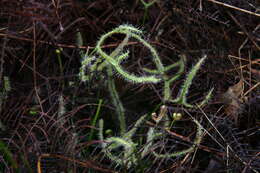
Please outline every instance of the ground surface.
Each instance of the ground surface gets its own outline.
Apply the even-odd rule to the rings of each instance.
[[[259,57],[260,23],[259,2],[252,0],[233,0],[229,1],[199,0],[159,0],[146,9],[140,0],[74,0],[55,0],[51,1],[45,0],[0,0],[0,77],[1,81],[0,134],[0,172],[148,172],[260,172],[260,165],[260,61]],[[158,158],[150,153],[138,160],[135,166],[118,165],[101,152],[101,142],[98,136],[98,124],[94,117],[105,119],[105,130],[111,129],[112,134],[106,132],[106,136],[119,136],[119,123],[116,115],[117,109],[111,98],[107,85],[108,78],[103,71],[94,71],[89,82],[81,82],[78,76],[81,63],[81,52],[92,52],[100,36],[122,24],[128,24],[144,30],[144,37],[157,51],[164,65],[169,65],[179,61],[179,55],[186,55],[186,62],[183,75],[171,85],[172,97],[176,98],[188,71],[204,56],[208,57],[194,79],[187,96],[189,102],[195,104],[202,100],[208,91],[214,87],[213,96],[206,106],[201,109],[190,109],[178,104],[166,103],[169,115],[177,111],[184,116],[168,132],[161,128],[167,135],[160,141],[154,142],[154,150],[161,153],[171,152],[192,146],[196,128],[191,121],[191,117],[196,118],[207,131],[196,151],[177,157]],[[113,77],[118,94],[125,109],[127,130],[132,128],[136,120],[145,114],[150,117],[153,112],[158,112],[162,102],[162,84],[133,84],[115,74]],[[144,73],[142,67],[154,67],[150,60],[151,54],[137,40],[129,40],[128,47],[131,56],[124,62],[123,67],[132,73],[140,75]],[[148,117],[133,138],[139,147],[137,153],[143,149],[148,128],[154,126],[152,119]],[[104,43],[103,49],[107,52],[112,52],[124,38],[119,34],[113,36]],[[82,37],[82,44],[77,40],[79,32]],[[116,152],[124,152],[121,147]],[[157,148],[162,145],[163,151]],[[178,72],[173,70],[170,74]]]

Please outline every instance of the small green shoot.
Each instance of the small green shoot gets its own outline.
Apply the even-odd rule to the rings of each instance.
[[[95,127],[96,125],[97,119],[99,118],[100,114],[100,112],[103,100],[101,99],[99,99],[98,106],[96,112],[94,116],[91,120],[91,126]],[[92,127],[91,129],[88,137],[88,141],[94,140],[93,139],[94,134],[94,130]]]
[[[149,7],[153,5],[157,0],[153,0],[150,2],[145,2],[145,0],[140,0],[144,7],[144,12],[142,24],[144,25],[144,24],[148,17],[148,11]]]
[[[16,160],[13,159],[13,156],[11,152],[4,142],[0,140],[0,152],[3,156],[4,160],[6,160],[11,166],[13,168],[17,171],[16,172],[18,171],[18,165],[16,161]]]

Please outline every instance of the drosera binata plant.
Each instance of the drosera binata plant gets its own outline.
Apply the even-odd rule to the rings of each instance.
[[[142,31],[132,26],[128,25],[122,25],[103,35],[97,43],[95,50],[100,57],[105,59],[103,63],[109,64],[115,72],[121,76],[124,80],[134,83],[142,83],[140,84],[149,83],[155,83],[162,82],[164,83],[163,90],[163,94],[164,102],[170,102],[182,104],[188,107],[195,107],[195,105],[188,104],[186,101],[186,96],[191,85],[193,79],[206,58],[204,57],[194,66],[188,74],[184,83],[180,91],[179,96],[175,99],[171,99],[171,92],[170,88],[172,83],[179,78],[184,71],[185,62],[186,58],[185,55],[181,55],[179,61],[173,64],[166,66],[163,65],[159,56],[157,52],[154,47],[142,38]],[[152,60],[157,68],[155,69],[150,69],[144,68],[143,70],[150,75],[137,76],[126,71],[121,65],[122,61],[128,58],[129,54],[129,51],[123,51],[123,49],[127,44],[127,40],[132,37],[138,41],[151,52],[152,56]],[[125,34],[126,36],[123,42],[109,55],[101,49],[102,45],[107,38],[112,36],[114,34]],[[176,67],[179,67],[179,71],[173,76],[168,76],[167,72]],[[212,93],[213,89],[211,89],[204,100],[198,106],[202,106],[209,100]]]
[[[172,123],[169,121],[167,108],[164,104],[161,107],[160,113],[157,117],[156,113],[152,113],[152,118],[155,122],[154,126],[149,128],[144,146],[141,152],[137,153],[140,149],[141,144],[134,141],[133,138],[138,130],[145,121],[148,116],[144,115],[140,117],[129,131],[126,130],[125,110],[121,102],[115,86],[115,79],[113,74],[115,73],[125,80],[134,84],[157,83],[163,83],[163,103],[175,103],[190,108],[202,107],[208,102],[211,97],[213,89],[210,90],[202,102],[194,105],[187,103],[187,96],[189,89],[196,74],[205,60],[206,56],[200,59],[192,68],[186,77],[182,87],[180,89],[179,94],[176,99],[172,98],[170,89],[173,82],[177,80],[184,72],[186,57],[185,55],[180,55],[180,59],[176,63],[166,66],[164,66],[155,48],[143,38],[143,32],[139,29],[130,25],[120,25],[120,26],[102,35],[98,41],[94,50],[90,54],[86,53],[82,58],[82,65],[79,74],[80,79],[85,82],[89,80],[91,76],[85,74],[86,67],[89,72],[98,72],[106,70],[107,76],[108,76],[107,85],[112,101],[115,106],[120,128],[120,136],[115,136],[104,138],[103,134],[104,126],[104,122],[101,118],[99,121],[99,138],[102,142],[101,146],[105,155],[119,166],[125,166],[129,168],[137,164],[139,158],[144,158],[152,149],[154,141],[165,136],[165,132],[158,130],[157,126],[160,123],[165,131],[169,130],[176,120],[177,121],[181,119],[181,115],[176,113],[173,117]],[[140,76],[130,73],[121,65],[123,61],[126,61],[130,54],[129,50],[124,49],[128,44],[130,38],[136,39],[140,43],[149,50],[152,56],[151,60],[155,65],[156,69],[143,68],[145,75]],[[197,120],[193,119],[193,121],[197,127],[196,137],[195,138],[192,146],[185,150],[172,153],[159,154],[154,151],[151,153],[157,158],[167,158],[181,156],[188,153],[193,152],[200,143],[202,139],[203,128]],[[108,38],[115,34],[124,34],[125,37],[112,53],[108,54],[102,49],[102,47],[107,38]],[[174,68],[178,68],[178,72],[171,76],[167,73]],[[123,148],[123,152],[117,152],[118,148]]]

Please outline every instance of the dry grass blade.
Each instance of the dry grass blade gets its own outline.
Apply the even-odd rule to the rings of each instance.
[[[260,14],[256,13],[257,12],[252,12],[244,9],[233,6],[226,3],[221,2],[214,0],[207,0],[210,2],[221,5],[225,7],[226,7],[240,11],[251,15],[256,15],[254,16],[260,17]]]
[[[67,157],[61,155],[55,154],[43,154],[39,156],[37,163],[37,169],[38,173],[42,173],[41,164],[41,159],[44,158],[57,158],[71,162],[75,163],[81,166],[86,168],[90,168],[95,170],[105,172],[112,173],[113,171],[108,169],[102,168],[99,166],[98,166],[91,161],[78,161],[78,160]]]

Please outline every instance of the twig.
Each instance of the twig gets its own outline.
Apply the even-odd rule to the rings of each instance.
[[[256,15],[254,16],[260,17],[260,14],[253,12],[240,8],[234,6],[224,3],[214,0],[206,0],[208,1],[216,4],[221,5],[225,7],[226,7],[240,11],[251,15]]]

